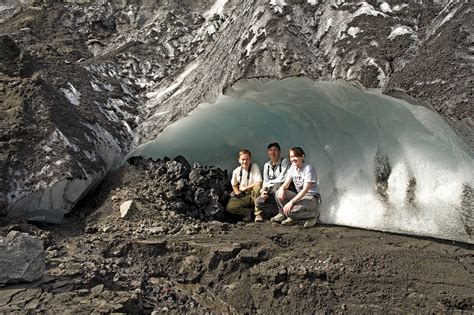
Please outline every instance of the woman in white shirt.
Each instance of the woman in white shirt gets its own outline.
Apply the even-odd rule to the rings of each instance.
[[[291,225],[295,224],[300,220],[306,220],[304,227],[307,228],[312,227],[316,224],[319,214],[317,207],[321,200],[318,187],[316,171],[314,167],[304,161],[305,154],[302,148],[298,147],[294,147],[289,150],[291,166],[285,181],[277,192],[277,202],[279,209],[279,214],[272,218],[273,222],[281,223],[283,225]],[[292,182],[294,183],[297,193],[287,190]]]

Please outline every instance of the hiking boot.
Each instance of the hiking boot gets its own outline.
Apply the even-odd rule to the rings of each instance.
[[[264,221],[263,217],[259,214],[258,213],[255,217],[255,222],[259,222],[259,223]]]
[[[288,218],[280,223],[283,225],[288,226],[292,225],[297,224],[297,221],[292,219],[293,218],[289,218],[288,216]]]
[[[271,218],[271,222],[282,223],[286,218],[286,216],[281,213],[278,214]]]
[[[317,221],[316,217],[315,217],[308,219],[304,224],[304,228],[310,228],[316,225]]]

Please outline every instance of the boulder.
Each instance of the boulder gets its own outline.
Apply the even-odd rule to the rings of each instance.
[[[28,282],[32,282],[42,277],[45,270],[45,255],[43,247],[43,242],[38,238],[32,236],[26,233],[22,233],[17,231],[12,231],[4,238],[0,238],[0,286],[10,283]]]
[[[135,204],[134,200],[129,200],[124,202],[120,205],[120,214],[121,218],[125,218],[130,215],[130,211],[134,210]]]

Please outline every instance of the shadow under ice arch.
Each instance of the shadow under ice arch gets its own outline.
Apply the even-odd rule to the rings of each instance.
[[[236,154],[240,148],[249,148],[253,154],[253,160],[261,165],[266,161],[266,144],[278,140],[285,154],[291,146],[300,146],[304,148],[311,163],[317,168],[323,199],[320,221],[327,223],[441,238],[472,243],[473,216],[472,211],[473,163],[472,153],[438,114],[422,106],[413,105],[401,100],[383,95],[378,91],[366,91],[348,82],[316,82],[302,78],[290,78],[276,81],[251,79],[240,81],[231,87],[212,104],[202,103],[186,117],[167,127],[155,140],[140,146],[129,154],[157,158],[182,154],[191,161],[232,169],[237,165]]]

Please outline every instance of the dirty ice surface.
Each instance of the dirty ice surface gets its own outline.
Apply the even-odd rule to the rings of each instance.
[[[274,140],[280,142],[285,156],[292,145],[305,148],[307,160],[317,168],[323,200],[320,221],[327,223],[455,240],[472,243],[473,215],[472,211],[473,165],[473,155],[438,114],[423,106],[413,105],[401,100],[382,95],[376,90],[366,91],[350,83],[315,82],[302,78],[290,78],[278,81],[249,80],[239,82],[230,88],[212,104],[202,104],[189,115],[165,129],[156,139],[137,148],[131,155],[142,155],[155,158],[172,157],[181,154],[193,162],[216,165],[231,170],[238,166],[236,155],[239,149],[247,148],[253,152],[253,158],[262,168],[267,159],[265,146]]]

